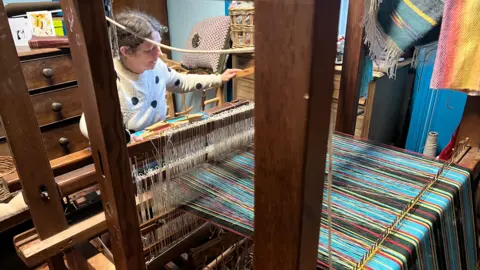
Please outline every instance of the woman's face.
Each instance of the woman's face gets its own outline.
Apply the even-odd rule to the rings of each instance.
[[[124,60],[124,65],[133,72],[140,74],[147,70],[150,70],[154,68],[159,58],[162,54],[160,47],[145,41],[136,48],[135,52],[128,53],[127,48],[123,47],[120,49],[125,61]],[[161,37],[158,31],[153,31],[151,39],[159,43],[161,42]]]

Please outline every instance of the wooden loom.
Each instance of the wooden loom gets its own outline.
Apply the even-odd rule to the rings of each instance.
[[[60,198],[56,190],[54,178],[44,154],[44,150],[37,130],[24,128],[32,138],[28,144],[21,143],[15,130],[20,130],[20,125],[28,125],[28,120],[15,121],[14,107],[31,107],[27,97],[15,97],[18,103],[2,106],[2,117],[6,123],[5,127],[9,136],[9,142],[16,159],[18,173],[38,234],[39,239],[44,239],[35,247],[44,246],[44,250],[32,254],[30,263],[35,264],[39,261],[52,257],[50,268],[64,268],[61,256],[53,256],[63,251],[67,253],[69,268],[86,268],[86,263],[75,252],[75,244],[82,242],[105,230],[105,221],[113,239],[112,244],[116,269],[136,269],[145,268],[142,248],[140,242],[140,225],[137,220],[135,203],[133,199],[130,173],[124,169],[128,168],[128,157],[122,132],[121,116],[116,95],[115,81],[108,47],[104,46],[108,40],[103,13],[103,3],[99,1],[63,1],[62,5],[68,26],[71,43],[76,45],[71,48],[76,63],[77,73],[86,75],[78,82],[85,90],[84,106],[92,139],[91,143],[96,175],[99,180],[106,215],[101,214],[86,221],[67,228],[60,210]],[[313,81],[316,87],[310,87],[308,76],[298,81],[294,79],[289,84],[293,86],[303,85],[304,91],[300,91],[302,95],[295,95],[285,88],[285,94],[293,99],[296,105],[288,98],[285,105],[305,107],[306,103],[319,101],[328,104],[328,100],[314,94],[309,98],[310,89],[328,88],[331,80],[322,79]],[[307,13],[313,19],[315,14],[308,7],[315,4],[313,0],[309,5],[303,5],[301,9],[288,15],[297,23],[291,29],[298,27],[313,30],[311,22],[302,20]],[[10,69],[2,79],[10,79],[15,83],[2,88],[2,96],[12,96],[9,87],[25,88],[20,69]],[[338,19],[338,3],[334,5],[316,4],[321,14],[316,14],[317,17],[329,18],[331,24]],[[335,32],[330,30],[323,34],[320,28],[316,28],[318,36],[325,34],[333,41],[327,46],[333,64]],[[285,267],[289,268],[297,263],[295,257],[309,255],[301,250],[292,251],[286,258],[291,258]],[[294,208],[286,212],[285,220],[291,220],[292,215],[299,217],[298,207],[304,203],[298,196],[299,201],[293,202]],[[312,43],[303,34],[292,44],[288,44],[290,49]],[[9,52],[11,59],[10,63],[15,63],[14,54],[7,50],[13,50],[13,42],[2,41],[2,52]],[[51,217],[49,222],[42,216],[42,212],[52,211],[51,205],[56,205],[58,222]],[[29,243],[36,237],[28,233],[17,237],[17,244]],[[26,159],[43,167],[43,174],[36,170],[33,178],[32,168],[26,168]],[[260,46],[257,56],[276,57],[269,48]],[[323,168],[308,168],[310,176],[306,179],[309,184],[315,183],[312,172],[321,172]],[[317,244],[310,240],[310,262],[314,265],[314,248]],[[271,3],[267,1],[258,7],[260,14],[270,8]],[[292,182],[292,191],[299,194],[303,193],[301,186]],[[267,65],[257,68],[257,72],[269,74]],[[300,229],[306,222],[297,222],[295,231],[309,232]],[[299,152],[306,147],[305,143],[297,140]],[[299,171],[295,168],[289,168],[295,177],[300,176]],[[264,30],[270,28],[271,22],[263,21]],[[332,63],[325,74],[333,76]],[[292,240],[302,242],[300,235],[295,235]],[[311,224],[318,224],[320,215],[318,214]],[[308,130],[302,127],[293,137]],[[276,113],[272,111],[259,114],[274,113],[281,117],[285,112]],[[309,47],[306,52],[322,51]],[[276,198],[265,198],[268,205]],[[287,48],[279,45],[277,53]],[[280,123],[271,127],[283,129]],[[311,230],[315,235],[319,232],[311,226]],[[42,228],[48,227],[50,231],[43,233]],[[2,17],[2,24],[7,25],[6,18]],[[85,19],[87,14],[96,20]],[[273,148],[265,149],[266,156]],[[329,8],[337,12],[327,14]],[[288,119],[296,116],[290,115],[281,119]],[[281,7],[277,7],[276,12],[282,12]],[[305,250],[307,245],[297,245]],[[328,126],[328,121],[324,121],[324,128]],[[259,257],[264,256],[259,248]],[[139,149],[147,145],[137,145]],[[51,226],[50,221],[59,226]],[[84,262],[77,265],[71,262]],[[323,65],[311,65],[316,68]],[[307,111],[301,111],[305,117]],[[76,234],[68,234],[76,230]],[[320,57],[318,52],[314,57]],[[288,228],[276,228],[282,230]]]
[[[320,213],[307,214],[310,206],[320,205],[323,191],[323,180],[314,177],[324,171],[323,165],[325,150],[332,85],[335,31],[322,28],[321,23],[336,23],[339,3],[319,3],[311,0],[308,5],[290,2],[257,1],[257,88],[266,90],[257,94],[256,125],[256,161],[261,165],[256,168],[256,212],[256,235],[255,267],[259,269],[305,269],[314,267]],[[116,268],[123,269],[136,269],[145,268],[139,233],[142,226],[137,223],[130,174],[124,170],[129,167],[122,130],[112,72],[108,51],[98,51],[107,38],[103,20],[93,21],[81,19],[90,12],[97,15],[93,18],[102,18],[101,1],[66,1],[62,3],[66,15],[71,14],[75,20],[73,33],[69,33],[69,38],[75,37],[78,46],[72,47],[74,58],[84,60],[77,62],[77,73],[90,74],[79,82],[88,91],[84,100],[90,130],[95,134],[92,144],[95,173],[83,183],[87,186],[99,181],[107,215],[100,214],[84,222],[67,228],[62,222],[54,223],[37,216],[43,213],[39,210],[52,212],[49,207],[59,199],[52,174],[48,169],[48,164],[42,157],[41,141],[35,140],[35,129],[26,133],[33,138],[27,143],[15,139],[20,121],[14,121],[14,104],[1,104],[2,118],[11,120],[7,133],[16,161],[21,181],[29,184],[22,184],[39,237],[45,240],[35,242],[34,248],[44,247],[23,258],[34,264],[52,256],[50,267],[61,268],[62,261],[55,255],[67,250],[70,268],[83,268],[84,264],[72,265],[71,261],[81,261],[75,251],[75,245],[108,229],[117,241],[112,241]],[[286,32],[269,33],[269,38],[275,40],[275,45],[269,44],[263,38],[279,23],[283,29],[292,30],[294,37],[282,36]],[[34,179],[30,168],[20,166],[24,159],[44,166],[43,175],[36,170]],[[129,155],[150,150],[152,145],[147,142],[131,146],[128,150]],[[293,51],[292,59],[304,57],[302,63],[279,61],[278,56],[286,51]],[[3,74],[7,78],[15,78],[16,87],[22,87],[21,71],[13,69]],[[19,245],[29,242],[36,237],[31,234],[23,234],[16,239]],[[278,207],[277,200],[291,198],[291,206],[287,209]],[[292,142],[291,149],[285,149],[284,140],[278,140],[278,134],[284,134],[286,140]],[[284,18],[281,22],[270,22],[266,13]],[[56,223],[60,228],[51,227],[51,234],[43,233],[41,229]],[[282,100],[272,106],[271,96],[283,96]],[[29,99],[17,98],[17,102],[22,102],[23,107],[28,107]],[[315,34],[294,33],[294,29],[303,29]],[[285,73],[276,73],[271,72],[272,65]],[[285,10],[285,6],[297,5],[298,9]],[[10,44],[1,42],[2,53]],[[1,88],[3,98],[9,88]],[[45,190],[49,196],[48,200],[41,196]],[[286,235],[289,239],[275,237],[279,234]],[[54,216],[61,221],[63,213]],[[64,185],[66,189],[74,190],[70,185]],[[29,123],[23,120],[22,129]],[[326,36],[331,40],[330,44],[324,40]],[[279,168],[278,163],[289,165]],[[310,73],[303,71],[306,66]]]

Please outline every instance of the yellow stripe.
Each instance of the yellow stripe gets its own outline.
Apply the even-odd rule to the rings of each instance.
[[[477,49],[477,45],[480,40],[479,36],[476,34],[480,25],[480,21],[476,19],[477,13],[480,8],[480,2],[473,0],[468,1],[464,1],[462,9],[462,17],[458,18],[459,22],[456,34],[458,37],[456,51],[451,55],[455,56],[453,61],[454,61],[451,85],[456,88],[469,89],[478,89],[478,75],[480,71],[480,64],[477,63],[480,55],[480,50]]]
[[[414,5],[410,0],[404,0],[405,3],[420,16],[432,25],[434,26],[437,25],[437,22],[430,17],[421,10]]]

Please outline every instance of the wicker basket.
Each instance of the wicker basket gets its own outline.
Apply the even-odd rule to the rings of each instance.
[[[11,193],[10,193],[7,185],[3,179],[3,175],[4,176],[13,172],[16,170],[15,167],[14,162],[12,157],[6,156],[0,156],[0,203],[10,199],[11,195]]]
[[[255,17],[254,15],[255,11],[254,7],[229,7],[231,21],[231,37],[233,44],[232,48],[237,48],[254,47],[255,40],[254,39],[254,33]]]

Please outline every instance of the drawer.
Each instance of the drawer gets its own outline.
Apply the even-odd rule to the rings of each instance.
[[[239,99],[245,99],[249,100],[254,101],[255,96],[254,91],[254,81],[252,80],[247,79],[243,78],[238,78],[240,79],[235,79],[235,86],[236,98]]]
[[[233,57],[233,68],[240,69],[245,69],[254,66],[254,59],[252,55],[238,55]],[[244,78],[253,79],[255,78],[254,74],[253,74],[246,77]]]
[[[83,136],[80,131],[79,124],[79,119],[76,121],[68,121],[72,122],[64,126],[42,132],[44,133],[42,134],[45,147],[48,153],[48,157],[50,160],[87,148],[89,145],[88,139]]]
[[[70,55],[60,55],[56,56],[26,61],[21,63],[23,72],[27,86],[29,90],[41,88],[75,81],[76,80],[75,73],[74,73],[72,60]]]
[[[53,91],[32,95],[31,98],[32,102],[39,126],[43,126],[52,123],[65,119],[81,115],[83,111],[77,85],[76,86]]]

